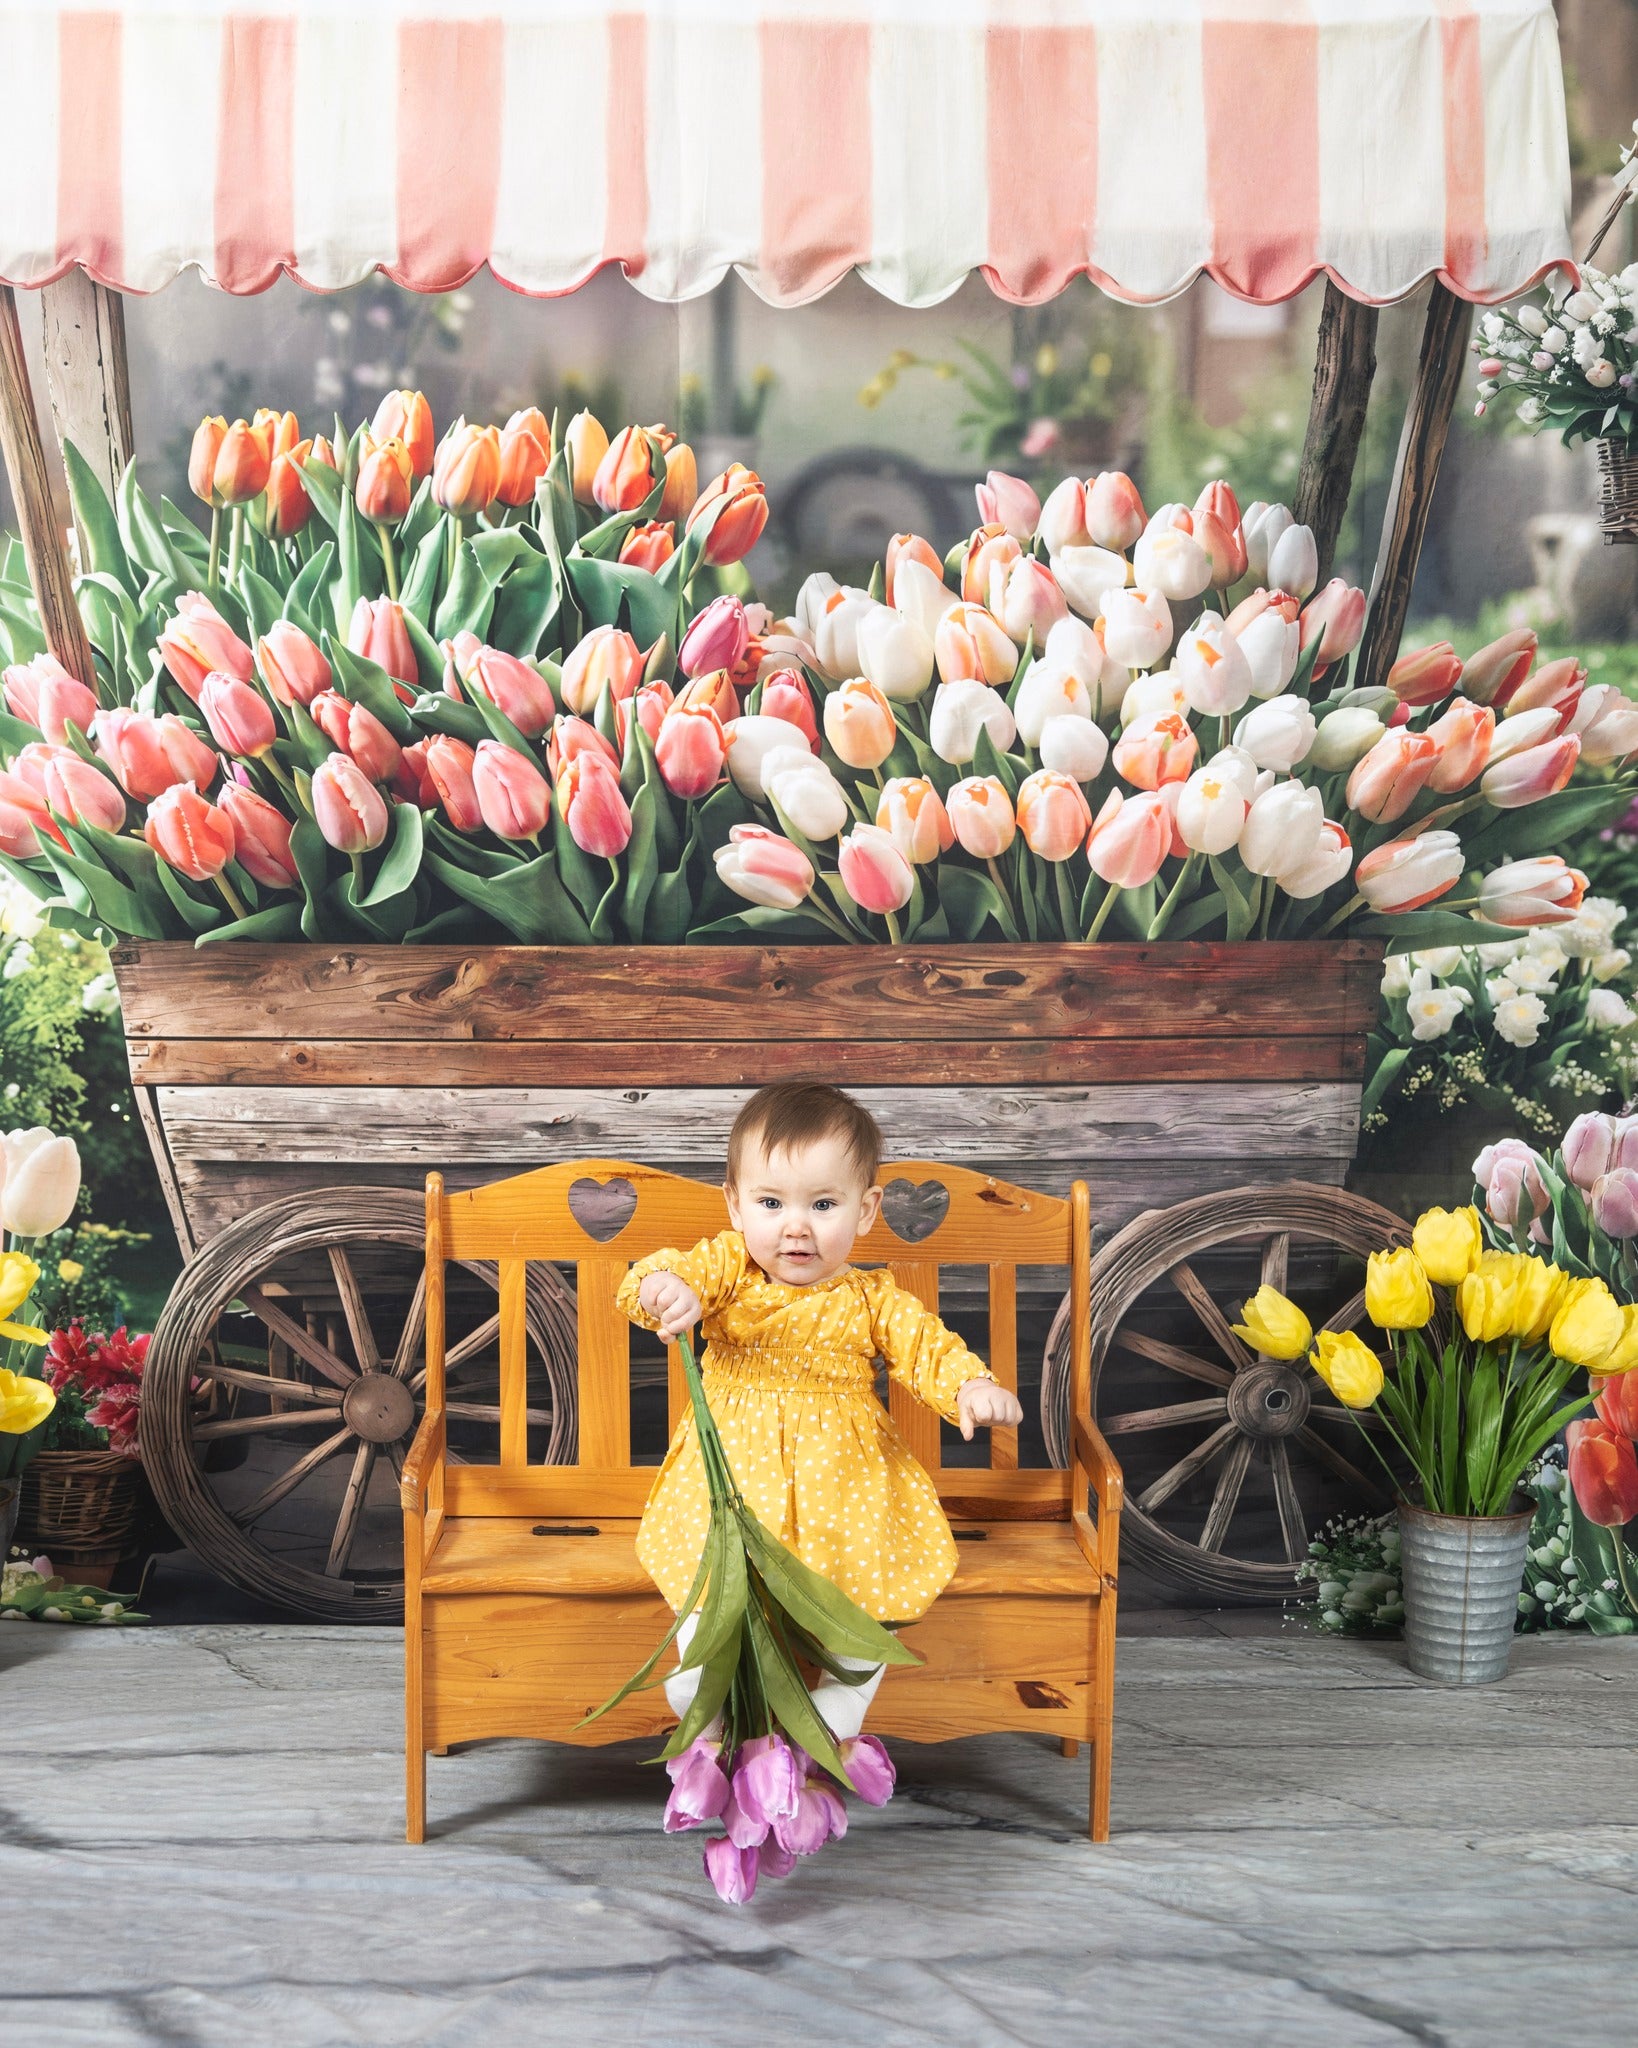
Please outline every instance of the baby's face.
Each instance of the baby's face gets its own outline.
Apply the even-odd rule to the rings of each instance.
[[[771,1278],[789,1285],[810,1285],[830,1278],[846,1264],[857,1238],[870,1228],[880,1207],[880,1189],[862,1186],[842,1139],[832,1136],[806,1148],[779,1153],[771,1160],[755,1139],[742,1148],[738,1185],[725,1185],[731,1223],[743,1235],[748,1254]]]

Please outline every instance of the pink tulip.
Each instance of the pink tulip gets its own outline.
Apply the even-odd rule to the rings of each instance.
[[[1572,655],[1546,663],[1525,679],[1511,695],[1506,706],[1506,716],[1515,717],[1535,709],[1552,709],[1559,714],[1559,733],[1569,731],[1580,704],[1586,682],[1587,672]]]
[[[666,787],[675,795],[688,799],[702,797],[719,783],[726,767],[727,739],[717,714],[708,707],[677,705],[663,717],[655,745],[657,765]]]
[[[955,843],[955,834],[943,802],[931,780],[925,777],[888,779],[879,798],[875,824],[889,833],[905,858],[918,866],[932,862]]]
[[[689,1830],[721,1815],[729,1794],[729,1781],[719,1765],[721,1744],[701,1735],[681,1755],[668,1760],[666,1767],[672,1786],[662,1825],[667,1833]]]
[[[1459,838],[1452,832],[1432,829],[1407,840],[1391,841],[1362,858],[1355,872],[1356,885],[1372,909],[1389,914],[1414,910],[1448,892],[1461,879],[1466,863]]]
[[[1146,517],[1141,498],[1131,478],[1122,472],[1104,472],[1088,486],[1085,494],[1086,534],[1093,545],[1116,551],[1124,551],[1132,546],[1144,530]]]
[[[473,778],[474,748],[450,735],[438,734],[426,743],[425,772],[432,783],[451,826],[461,832],[475,831],[482,822],[482,812],[476,796]]]
[[[204,677],[197,699],[216,744],[225,752],[240,758],[259,758],[271,750],[277,732],[271,707],[254,685],[219,672]]]
[[[550,819],[552,789],[533,762],[511,746],[489,738],[478,743],[472,771],[473,785],[483,822],[494,835],[506,840],[535,840]]]
[[[1438,744],[1427,736],[1398,727],[1384,734],[1356,763],[1345,786],[1347,805],[1375,823],[1395,822],[1403,816],[1433,773],[1440,759]]]
[[[1584,1192],[1589,1192],[1598,1179],[1612,1170],[1618,1162],[1617,1144],[1618,1119],[1603,1113],[1584,1113],[1573,1120],[1562,1140],[1561,1149],[1566,1172],[1571,1182]]]
[[[822,1776],[814,1774],[806,1777],[800,1785],[792,1813],[773,1822],[773,1835],[779,1847],[794,1855],[804,1856],[814,1854],[830,1840],[845,1837],[848,1824],[846,1807],[838,1791]]]
[[[1465,788],[1482,774],[1489,761],[1496,725],[1496,712],[1491,708],[1458,697],[1441,716],[1424,729],[1425,736],[1436,744],[1439,754],[1426,785],[1440,794],[1450,794]]]
[[[745,656],[751,637],[744,606],[738,597],[730,594],[716,598],[699,613],[685,634],[678,654],[678,665],[684,676],[691,679],[714,670],[733,670],[738,668]]]
[[[674,700],[675,708],[707,708],[714,711],[725,727],[740,715],[739,698],[728,671],[719,669],[705,673],[684,683]]]
[[[474,634],[462,633],[444,647],[469,695],[482,696],[498,708],[524,738],[536,739],[546,731],[557,711],[551,688],[539,671],[525,661],[480,642]]]
[[[780,909],[795,909],[808,897],[815,879],[813,866],[804,853],[780,834],[760,825],[742,824],[731,827],[729,844],[717,849],[714,858],[718,878],[731,890],[752,903]]]
[[[1580,755],[1581,743],[1577,735],[1567,734],[1540,745],[1527,748],[1492,764],[1485,772],[1479,785],[1485,798],[1498,809],[1522,808],[1560,791],[1569,783]]]
[[[789,1742],[776,1733],[746,1740],[738,1751],[732,1783],[734,1797],[742,1813],[761,1826],[764,1835],[775,1822],[795,1814],[803,1774]]]
[[[50,810],[71,825],[95,827],[108,832],[118,832],[125,823],[126,805],[118,787],[103,770],[66,748],[54,749],[44,765],[43,793]]]
[[[919,535],[902,533],[892,536],[885,554],[883,593],[885,602],[891,607],[895,602],[896,572],[903,561],[917,561],[942,582],[944,571],[944,561],[930,543]]]
[[[208,787],[220,767],[219,756],[178,717],[170,713],[158,718],[122,707],[113,707],[97,714],[95,747],[129,796],[144,804],[178,782],[191,782],[202,788]]]
[[[847,681],[825,698],[823,716],[825,735],[839,759],[847,766],[859,770],[875,770],[890,756],[897,739],[897,724],[892,706],[875,684],[860,678]]]
[[[292,823],[277,807],[256,793],[231,780],[222,789],[219,806],[232,823],[235,860],[258,884],[272,888],[295,888],[300,878],[290,850]]]
[[[759,1865],[758,1851],[754,1847],[741,1849],[724,1836],[714,1838],[706,1843],[704,1851],[704,1868],[719,1896],[725,1903],[740,1904],[748,1902],[755,1894]]]
[[[852,900],[866,911],[885,915],[903,908],[910,900],[915,888],[914,871],[890,835],[878,827],[863,824],[855,826],[838,844],[838,867],[843,884]]]
[[[1449,642],[1438,642],[1402,656],[1390,667],[1386,685],[1404,705],[1415,707],[1431,705],[1440,701],[1454,690],[1461,677],[1462,663]]]
[[[1087,526],[1087,487],[1079,478],[1066,477],[1048,494],[1037,523],[1036,536],[1051,558],[1055,558],[1066,548],[1092,546],[1092,539]]]
[[[1173,822],[1166,800],[1155,791],[1125,799],[1118,790],[1111,792],[1093,822],[1087,844],[1088,861],[1093,870],[1104,881],[1125,888],[1141,887],[1158,875],[1172,844]]]
[[[631,698],[616,701],[614,705],[617,745],[611,757],[620,760],[625,756],[630,716],[635,713],[637,722],[648,735],[651,742],[657,742],[659,731],[666,715],[675,701],[671,686],[661,678],[651,683],[642,685]],[[565,722],[560,718],[556,723],[560,725]],[[579,725],[585,721],[572,721]]]
[[[1018,826],[1031,850],[1048,861],[1068,860],[1086,841],[1092,822],[1090,807],[1080,786],[1070,777],[1044,768],[1028,776],[1020,787],[1016,808]]]
[[[764,679],[760,701],[760,715],[783,719],[799,728],[814,752],[819,752],[819,733],[811,689],[805,678],[792,669],[778,669]]]
[[[402,749],[398,768],[392,780],[392,791],[397,798],[424,811],[435,808],[439,800],[438,788],[426,766],[429,740],[422,740]]]
[[[1068,616],[1068,604],[1055,576],[1047,565],[1029,556],[1013,562],[1002,579],[992,582],[988,604],[1011,640],[1021,644],[1032,636],[1037,649],[1042,647],[1053,625]]]
[[[350,701],[332,690],[317,695],[307,709],[314,722],[334,746],[350,757],[373,783],[389,782],[398,771],[402,750],[394,737],[366,706]]]
[[[313,814],[326,843],[348,855],[373,850],[385,840],[389,822],[388,805],[360,767],[345,754],[331,754],[313,773],[311,788]]]
[[[993,686],[1010,680],[1017,669],[1017,649],[988,611],[981,604],[968,602],[951,607],[939,623],[933,640],[939,672],[942,680],[975,679]]]
[[[1551,1201],[1541,1170],[1544,1163],[1539,1154],[1521,1140],[1509,1138],[1483,1149],[1473,1164],[1474,1181],[1485,1191],[1486,1208],[1493,1221],[1510,1230],[1546,1213]]]
[[[195,592],[179,598],[175,614],[160,634],[158,644],[165,667],[185,693],[196,702],[207,675],[221,673],[248,684],[255,668],[252,653],[203,594]]]
[[[1199,495],[1192,511],[1194,537],[1205,547],[1212,560],[1212,584],[1223,590],[1247,574],[1248,556],[1239,504],[1235,493],[1226,482],[1220,480],[1208,484]]]
[[[873,1736],[862,1735],[838,1744],[838,1754],[856,1795],[870,1805],[878,1808],[888,1803],[896,1787],[896,1770],[888,1753],[879,1739]]]
[[[559,689],[566,708],[577,714],[588,717],[594,711],[605,682],[617,702],[634,694],[643,679],[644,660],[632,636],[608,624],[594,628],[573,648],[563,662]]]
[[[12,780],[0,772],[0,852],[13,859],[26,860],[41,852],[39,834],[44,831],[59,844],[64,843],[61,831],[50,823],[45,810],[13,801],[5,786]]]
[[[1517,929],[1569,922],[1579,910],[1587,887],[1587,875],[1569,866],[1558,855],[1545,855],[1504,864],[1481,879],[1479,889],[1478,914],[1488,921]]]
[[[1022,558],[1022,551],[1017,540],[1001,526],[977,528],[970,537],[962,566],[961,589],[963,598],[972,604],[983,605],[988,603],[994,575],[999,572],[1003,582],[1008,569]]]
[[[320,692],[330,688],[333,680],[330,663],[312,639],[291,621],[276,621],[258,643],[256,653],[262,676],[274,700],[288,707],[296,703],[307,707]]]
[[[1464,664],[1460,681],[1462,693],[1477,702],[1503,709],[1526,678],[1535,658],[1538,644],[1535,633],[1527,629],[1517,629],[1476,651]]]
[[[612,860],[628,846],[632,829],[631,816],[615,770],[601,755],[589,752],[566,761],[556,780],[557,803],[574,841],[585,852]]]
[[[30,788],[40,801],[44,801],[46,790],[45,776],[47,767],[57,750],[44,741],[30,742],[18,752],[11,764],[11,773]]]
[[[1129,729],[1115,745],[1112,758],[1117,773],[1140,790],[1153,791],[1168,783],[1182,783],[1193,773],[1198,751],[1196,736],[1184,717],[1171,713]]]
[[[962,848],[980,860],[999,857],[1013,842],[1018,827],[1010,794],[996,777],[971,776],[956,783],[945,796],[945,808],[953,831]]]
[[[355,606],[349,626],[348,649],[375,663],[393,680],[401,700],[410,702],[419,681],[419,667],[402,605],[388,599],[369,600],[361,597]]]
[[[1025,480],[994,469],[988,472],[985,482],[974,487],[979,518],[985,525],[999,525],[1021,543],[1028,542],[1033,535],[1040,516],[1041,504],[1038,495]]]
[[[1301,614],[1301,645],[1304,652],[1318,637],[1319,653],[1314,672],[1316,677],[1332,664],[1347,655],[1357,646],[1363,631],[1366,609],[1365,593],[1335,577],[1311,598]]]
[[[1611,1238],[1628,1239],[1638,1236],[1638,1172],[1630,1168],[1618,1168],[1598,1178],[1592,1187],[1589,1200],[1590,1216],[1595,1227]]]
[[[216,877],[235,855],[235,835],[232,820],[222,807],[210,804],[191,784],[174,785],[155,798],[148,808],[143,835],[151,849],[187,879],[202,883]]]
[[[52,745],[67,745],[67,725],[71,723],[84,735],[89,734],[98,709],[95,693],[66,670],[49,652],[29,663],[6,668],[3,676],[5,705],[12,715],[38,728]]]
[[[566,763],[584,753],[597,753],[618,771],[621,758],[610,743],[589,720],[560,714],[554,721],[547,749],[548,772],[554,783]]]

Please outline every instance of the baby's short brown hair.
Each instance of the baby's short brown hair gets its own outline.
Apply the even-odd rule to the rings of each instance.
[[[840,1136],[865,1189],[873,1185],[881,1162],[883,1143],[881,1131],[871,1114],[843,1091],[827,1084],[784,1082],[759,1089],[737,1114],[728,1142],[726,1180],[731,1187],[738,1184],[740,1160],[747,1141],[758,1141],[767,1157],[802,1149],[828,1137]]]

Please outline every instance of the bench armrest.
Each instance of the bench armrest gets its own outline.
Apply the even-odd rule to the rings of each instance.
[[[446,1440],[446,1417],[443,1408],[425,1412],[400,1474],[400,1500],[404,1512],[424,1517],[427,1509],[427,1490],[432,1474],[443,1462]]]
[[[1124,1477],[1109,1445],[1094,1423],[1087,1417],[1075,1416],[1072,1420],[1073,1457],[1087,1475],[1098,1501],[1100,1515],[1119,1516],[1124,1496]]]

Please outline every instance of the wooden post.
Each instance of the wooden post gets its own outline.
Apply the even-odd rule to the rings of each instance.
[[[1312,403],[1302,455],[1294,509],[1297,520],[1313,531],[1318,551],[1320,583],[1329,578],[1363,428],[1374,372],[1378,308],[1351,300],[1328,279],[1317,339]]]
[[[53,510],[49,478],[28,376],[15,297],[10,287],[0,286],[0,446],[17,511],[25,559],[48,647],[69,673],[96,688],[96,669],[74,595],[72,571],[62,531]]]
[[[72,442],[97,475],[111,502],[134,450],[123,302],[120,295],[94,282],[78,267],[40,291],[48,393],[59,447]]]
[[[1415,384],[1404,424],[1366,624],[1352,678],[1358,686],[1381,686],[1395,658],[1406,617],[1437,474],[1464,366],[1470,306],[1435,281],[1426,314]]]

